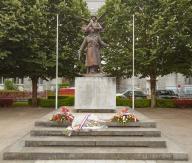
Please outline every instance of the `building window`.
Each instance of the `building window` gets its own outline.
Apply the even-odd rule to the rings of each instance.
[[[192,85],[192,77],[187,77],[189,78],[185,78],[185,84],[190,85]]]
[[[3,85],[4,83],[4,78],[2,77],[0,77],[0,84]]]
[[[22,78],[14,78],[13,80],[14,84],[19,85],[23,85],[24,83],[24,79]]]
[[[39,85],[43,85],[43,79],[39,78],[38,83]]]

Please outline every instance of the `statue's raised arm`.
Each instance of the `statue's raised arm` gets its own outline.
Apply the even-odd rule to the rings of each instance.
[[[97,20],[97,17],[96,16],[92,16],[92,17],[89,23],[86,28],[86,32],[91,26],[95,31],[95,32],[99,32],[104,29],[102,27],[100,24]]]

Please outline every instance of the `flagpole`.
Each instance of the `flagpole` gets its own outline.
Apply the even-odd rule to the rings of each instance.
[[[135,91],[134,93],[135,89],[135,15],[133,15],[133,49],[132,64],[133,64],[132,67],[133,65],[132,69],[133,67],[132,74],[132,109],[134,112],[135,106]]]
[[[56,19],[57,17],[57,22],[56,37],[56,84],[55,82],[56,86],[56,91],[55,94],[56,92],[55,101],[55,109],[58,109],[58,44],[59,32],[58,34],[59,28],[58,30],[59,26],[59,16],[58,13]]]

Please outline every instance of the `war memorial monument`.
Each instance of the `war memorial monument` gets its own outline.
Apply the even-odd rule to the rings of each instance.
[[[75,95],[75,106],[70,108],[63,107],[61,110],[57,110],[43,117],[35,122],[34,127],[31,131],[14,144],[6,149],[3,154],[3,158],[5,161],[28,161],[36,163],[36,160],[86,160],[87,163],[90,160],[95,160],[99,163],[102,159],[109,163],[113,160],[134,160],[143,160],[141,161],[148,160],[161,161],[165,163],[168,161],[184,161],[188,160],[188,155],[170,140],[161,136],[161,132],[157,127],[155,122],[136,111],[130,115],[129,108],[120,108],[116,106],[116,81],[114,77],[109,77],[102,72],[100,52],[102,47],[107,47],[108,45],[101,40],[100,33],[103,30],[95,15],[84,29],[86,34],[86,35],[78,53],[79,57],[83,54],[85,48],[86,61],[85,59],[86,73],[80,77],[76,77],[75,82],[75,86],[76,90]],[[66,115],[68,121],[58,118]],[[111,110],[118,112],[116,113],[110,113]],[[77,124],[73,124],[75,120]],[[81,121],[78,123],[78,118]],[[57,121],[58,119],[63,121]],[[83,117],[82,119],[78,117]]]

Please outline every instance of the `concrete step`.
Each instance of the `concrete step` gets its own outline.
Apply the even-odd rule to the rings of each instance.
[[[72,132],[72,136],[135,136],[152,137],[159,137],[161,136],[161,132],[158,129],[154,128],[120,128],[114,127],[116,128],[106,128],[98,130],[88,130],[86,131],[84,130],[76,132]],[[55,128],[47,127],[49,128],[41,127],[36,127],[30,132],[31,136],[62,136],[66,135],[66,131],[62,128],[58,128],[54,127]]]
[[[170,151],[165,148],[151,148],[129,147],[24,147],[20,149],[18,149],[18,147],[13,148],[12,146],[12,148],[5,152],[3,155],[4,160],[68,160],[72,160],[76,159],[81,160],[91,160],[89,159],[98,160],[175,160],[173,161],[180,160],[187,160],[188,158],[187,154],[179,151]]]
[[[77,113],[113,113],[117,112],[117,109],[108,109],[102,108],[104,109],[74,109],[73,111]]]
[[[140,121],[142,122],[131,122],[125,125],[122,124],[109,122],[105,124],[109,127],[135,127],[150,128],[156,128],[156,123],[152,121],[144,122]],[[66,123],[63,124],[57,123],[50,121],[46,121],[46,120],[44,121],[40,120],[42,121],[37,121],[35,122],[35,126],[48,127],[67,127],[71,125]]]
[[[33,147],[50,146],[54,146],[52,147],[59,146],[67,146],[88,147],[101,147],[99,146],[108,147],[148,147],[161,148],[165,148],[166,146],[166,142],[164,139],[156,137],[152,138],[142,137],[123,137],[119,136],[115,137],[107,136],[87,137],[88,136],[80,137],[60,137],[56,136],[48,137],[44,137],[40,136],[42,137],[30,137],[25,140],[25,146],[28,147]]]

